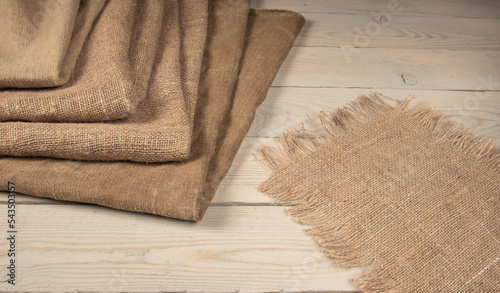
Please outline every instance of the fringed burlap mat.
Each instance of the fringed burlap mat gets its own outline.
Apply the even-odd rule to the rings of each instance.
[[[386,292],[500,292],[500,156],[495,154],[495,148],[491,141],[479,138],[470,131],[449,126],[437,111],[425,106],[407,109],[410,98],[398,103],[378,94],[361,97],[349,104],[330,113],[320,113],[323,131],[309,131],[305,127],[285,133],[276,146],[267,146],[260,149],[259,157],[269,164],[275,172],[259,189],[282,202],[298,204],[288,209],[294,220],[310,227],[308,231],[317,241],[323,251],[339,265],[346,267],[370,265],[366,273],[355,280],[362,290]]]
[[[182,162],[158,163],[150,164],[126,162],[97,162],[34,158],[0,157],[0,188],[6,189],[9,181],[15,183],[17,192],[35,196],[96,204],[124,210],[148,213],[188,220],[201,220],[220,182],[228,171],[233,159],[253,120],[256,108],[263,101],[274,78],[304,23],[304,18],[299,14],[289,11],[265,10],[249,10],[249,1],[222,0],[209,2],[209,26],[200,84],[198,100],[194,117],[194,140],[189,158]]]

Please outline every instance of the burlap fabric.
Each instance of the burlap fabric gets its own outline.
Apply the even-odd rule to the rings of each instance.
[[[105,4],[105,0],[45,0],[41,1],[1,0],[0,5],[0,47],[0,88],[33,88],[58,86],[66,83],[69,79],[85,40],[97,16]]]
[[[52,89],[14,89],[0,91],[0,121],[11,121],[18,120],[38,122],[42,121],[63,122],[84,122],[114,120],[124,118],[135,112],[139,102],[145,98],[153,66],[160,44],[164,39],[168,30],[165,26],[174,21],[164,18],[166,13],[170,13],[175,3],[168,1],[150,0],[144,1],[122,0],[110,0],[102,11],[86,41],[69,80],[65,85]],[[178,35],[169,35],[172,46],[179,46]],[[58,129],[58,132],[64,133],[65,129]],[[30,125],[23,127],[32,128],[37,126]],[[180,57],[176,56],[177,63]]]
[[[15,182],[17,191],[25,194],[62,200],[93,203],[118,209],[148,213],[188,220],[201,220],[220,182],[225,175],[254,117],[256,108],[263,100],[281,64],[284,60],[304,22],[303,17],[296,13],[285,11],[249,10],[247,1],[210,1],[209,12],[210,23],[203,63],[194,127],[194,140],[189,158],[183,162],[177,162],[149,164],[126,162],[107,162],[71,161],[52,159],[18,158],[6,157],[0,159],[0,187],[6,189],[8,181]]]
[[[192,139],[193,119],[197,96],[201,64],[207,29],[207,1],[190,0],[182,1],[139,1],[110,0],[96,25],[94,35],[101,38],[101,42],[90,38],[88,44],[95,49],[96,57],[84,55],[81,59],[89,63],[88,80],[82,84],[78,78],[76,86],[68,87],[78,96],[74,99],[62,96],[50,102],[63,104],[68,100],[85,104],[76,106],[83,115],[87,115],[88,107],[108,113],[105,104],[110,103],[111,108],[122,109],[128,98],[136,100],[147,94],[146,98],[136,107],[136,111],[125,119],[103,123],[48,123],[10,122],[0,123],[0,155],[21,156],[37,156],[81,160],[127,160],[141,162],[163,162],[184,160],[188,156]],[[114,27],[121,24],[115,22],[123,22],[125,32],[119,33],[124,37],[131,38],[130,31],[140,31],[140,39],[133,42],[132,57],[138,58],[134,62],[137,66],[135,81],[115,71],[114,65],[126,65],[128,40],[124,44],[117,43],[113,45],[117,51],[126,54],[117,59],[113,51],[106,53],[98,46],[102,43],[111,42],[108,34],[114,34]],[[115,86],[129,82],[135,89],[125,94]],[[97,101],[104,100],[103,105],[87,104],[86,95]],[[89,90],[84,86],[100,87],[111,95],[98,91]],[[103,71],[94,71],[99,74],[93,77],[92,65],[100,67]],[[50,91],[52,95],[60,94],[60,89]],[[41,107],[37,112],[43,113],[46,107]],[[112,60],[102,60],[103,55]],[[155,38],[160,40],[157,45]]]
[[[500,278],[500,160],[491,141],[480,139],[470,131],[451,128],[434,109],[424,106],[407,110],[408,99],[402,102],[395,102],[378,94],[368,97],[364,96],[332,113],[320,113],[323,131],[309,131],[303,128],[286,133],[275,147],[269,146],[261,148],[259,156],[273,168],[275,172],[259,189],[280,201],[297,204],[288,211],[297,222],[310,226],[308,231],[317,241],[323,251],[339,265],[345,267],[370,265],[366,273],[355,280],[362,290],[384,292],[500,292]]]

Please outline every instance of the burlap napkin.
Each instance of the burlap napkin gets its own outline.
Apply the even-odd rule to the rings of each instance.
[[[256,108],[263,100],[281,64],[285,58],[304,22],[303,16],[292,12],[284,11],[250,10],[247,1],[228,1],[210,1],[209,14],[210,22],[202,70],[198,101],[195,116],[193,149],[188,159],[184,162],[146,164],[126,162],[82,162],[51,159],[19,158],[4,157],[0,159],[0,187],[6,190],[8,181],[14,182],[18,191],[25,194],[63,200],[93,203],[119,209],[148,213],[188,220],[201,220],[220,182],[225,175],[254,117]]]
[[[146,98],[137,106],[137,110],[126,119],[104,123],[50,123],[8,122],[0,123],[0,155],[21,156],[38,156],[82,160],[127,160],[141,162],[162,162],[184,160],[188,156],[192,139],[193,119],[197,96],[201,64],[206,37],[207,25],[207,1],[190,0],[182,1],[138,1],[111,0],[103,12],[92,35],[101,38],[101,42],[90,38],[87,44],[96,50],[97,56],[80,59],[89,62],[88,86],[101,87],[103,91],[115,92],[114,85],[131,81],[136,89],[127,94],[131,98],[136,99],[147,94]],[[135,30],[141,32],[139,42],[133,42],[137,68],[134,72],[138,74],[134,81],[118,72],[113,75],[114,65],[127,65],[122,59],[113,57],[115,52],[100,54],[99,44],[110,42],[108,34],[114,34],[115,22],[123,22],[128,25],[122,35],[130,38],[130,32]],[[69,88],[78,96],[73,99],[64,96],[56,98],[61,102],[70,100],[87,103],[84,95],[91,94],[91,99],[109,101],[113,107],[123,108],[123,102],[129,103],[121,91],[115,96],[100,92],[87,92],[86,84],[77,79],[77,85]],[[128,42],[112,45],[120,52],[127,55]],[[98,111],[108,111],[90,103],[89,107]],[[85,116],[88,108],[78,106],[79,111]],[[105,71],[89,70],[93,65],[100,67]],[[162,35],[157,46],[154,39],[158,34]],[[106,60],[99,59],[102,54],[112,59]],[[61,94],[58,89],[50,91],[54,95]],[[36,110],[42,114],[45,107]],[[95,78],[92,72],[100,73]],[[155,51],[149,47],[158,47]],[[153,70],[147,68],[152,67],[155,62]]]
[[[105,4],[105,0],[70,0],[64,1],[52,0],[36,1],[2,0],[0,4],[0,69],[0,88],[33,88],[58,86],[66,83],[69,79],[85,40],[97,16]]]
[[[104,8],[87,39],[69,80],[65,85],[52,89],[13,89],[0,91],[0,121],[22,120],[27,121],[84,122],[114,120],[124,118],[135,112],[138,103],[145,98],[152,68],[158,51],[160,42],[164,42],[167,22],[174,23],[164,17],[166,13],[171,13],[175,1],[149,0],[145,1],[123,0],[110,0]],[[172,46],[179,46],[178,36],[170,35]],[[24,128],[32,128],[37,126],[27,125]],[[177,61],[181,57],[175,56]],[[63,128],[58,131],[64,132]]]
[[[280,201],[297,204],[288,211],[297,222],[310,226],[308,232],[316,239],[322,250],[340,266],[353,266],[370,265],[366,273],[355,280],[362,290],[384,292],[500,292],[500,160],[491,141],[480,139],[469,130],[449,129],[448,124],[436,110],[423,106],[407,110],[408,99],[402,102],[394,102],[378,94],[368,97],[364,96],[332,113],[320,113],[323,130],[319,132],[309,131],[303,128],[286,133],[279,141],[277,147],[263,147],[258,155],[274,169],[274,174],[259,188],[266,193]]]

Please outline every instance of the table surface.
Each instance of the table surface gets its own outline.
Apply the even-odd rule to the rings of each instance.
[[[309,116],[314,117],[320,110],[338,107],[360,95],[376,91],[400,100],[411,94],[416,95],[415,104],[427,103],[439,109],[448,119],[475,129],[478,134],[492,138],[498,146],[500,141],[500,2],[495,0],[468,1],[464,0],[399,0],[321,0],[309,1],[287,0],[252,1],[252,7],[288,9],[303,13],[307,22],[274,82],[267,99],[258,110],[257,116],[214,200],[202,222],[194,223],[114,210],[97,206],[62,202],[18,195],[16,213],[18,226],[17,285],[0,283],[0,291],[104,291],[169,292],[173,291],[204,292],[240,292],[357,291],[351,279],[363,273],[366,268],[340,269],[319,251],[317,244],[286,213],[286,206],[278,205],[256,189],[271,173],[252,156],[259,145],[270,143],[285,130],[297,126]],[[2,280],[6,279],[8,241],[0,236],[0,271]],[[7,193],[0,193],[0,228],[7,231]]]

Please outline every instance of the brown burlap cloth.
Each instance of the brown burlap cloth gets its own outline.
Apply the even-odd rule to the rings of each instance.
[[[491,141],[480,139],[469,130],[461,130],[456,127],[450,128],[437,111],[426,106],[406,109],[410,99],[395,102],[379,94],[363,96],[351,103],[330,113],[319,113],[323,131],[311,131],[304,127],[289,132],[279,139],[277,146],[266,146],[261,148],[258,156],[275,171],[259,189],[282,202],[296,204],[288,210],[296,222],[310,226],[308,231],[317,241],[323,251],[339,265],[347,267],[370,265],[366,273],[355,280],[362,290],[384,292],[500,292],[500,156],[495,155],[495,148]]]
[[[200,5],[193,5],[197,1],[150,0],[144,1],[122,0],[112,0],[104,7],[86,41],[70,79],[65,85],[52,89],[14,89],[0,91],[0,121],[24,120],[38,122],[42,121],[59,122],[84,122],[114,120],[127,117],[136,112],[137,104],[146,97],[147,90],[154,64],[160,61],[157,57],[163,53],[158,51],[167,46],[166,54],[169,58],[162,61],[169,63],[162,66],[178,66],[182,57],[179,53],[181,38],[179,29],[180,23],[178,13],[181,8],[183,15],[182,24],[188,32],[188,38],[193,41],[192,50],[201,55],[198,42],[204,42],[206,31],[206,1],[200,1]],[[180,75],[172,73],[172,80],[165,80],[164,83],[177,83]],[[36,126],[23,126],[29,128],[37,127],[48,128],[44,125]],[[56,130],[64,134],[66,128]],[[193,54],[188,50],[185,54]]]
[[[34,196],[97,204],[118,209],[148,213],[188,220],[201,220],[220,182],[227,172],[235,155],[253,120],[257,106],[262,102],[281,64],[284,60],[304,22],[302,15],[288,11],[262,10],[249,10],[248,1],[210,1],[209,10],[210,23],[207,37],[194,124],[194,139],[190,156],[185,162],[158,163],[150,164],[127,162],[97,162],[34,158],[18,158],[6,157],[0,158],[0,187],[6,190],[8,181],[15,183],[18,192]]]
[[[83,71],[81,77],[77,72],[73,80],[64,87],[44,91],[47,97],[33,96],[41,91],[31,91],[32,99],[28,103],[38,113],[66,113],[68,107],[82,114],[77,119],[102,119],[96,112],[116,118],[134,107],[135,112],[125,119],[103,123],[50,123],[8,122],[0,123],[0,155],[19,156],[37,156],[81,160],[127,160],[141,162],[163,162],[184,160],[188,156],[192,140],[193,120],[207,28],[207,1],[191,0],[179,1],[175,0],[163,1],[154,0],[142,1],[111,0],[104,9],[87,43],[87,48],[79,60],[79,66]],[[0,108],[26,109],[15,102],[9,102],[15,92],[7,91],[4,98],[0,97]],[[37,107],[37,102],[48,101],[46,106]],[[64,90],[69,90],[72,96],[64,96]],[[133,67],[127,61],[131,58]],[[138,99],[143,101],[137,105]]]
[[[105,0],[47,0],[39,1],[1,0],[0,5],[0,88],[33,88],[58,86],[66,83],[69,79],[86,38],[97,16],[105,4]]]

